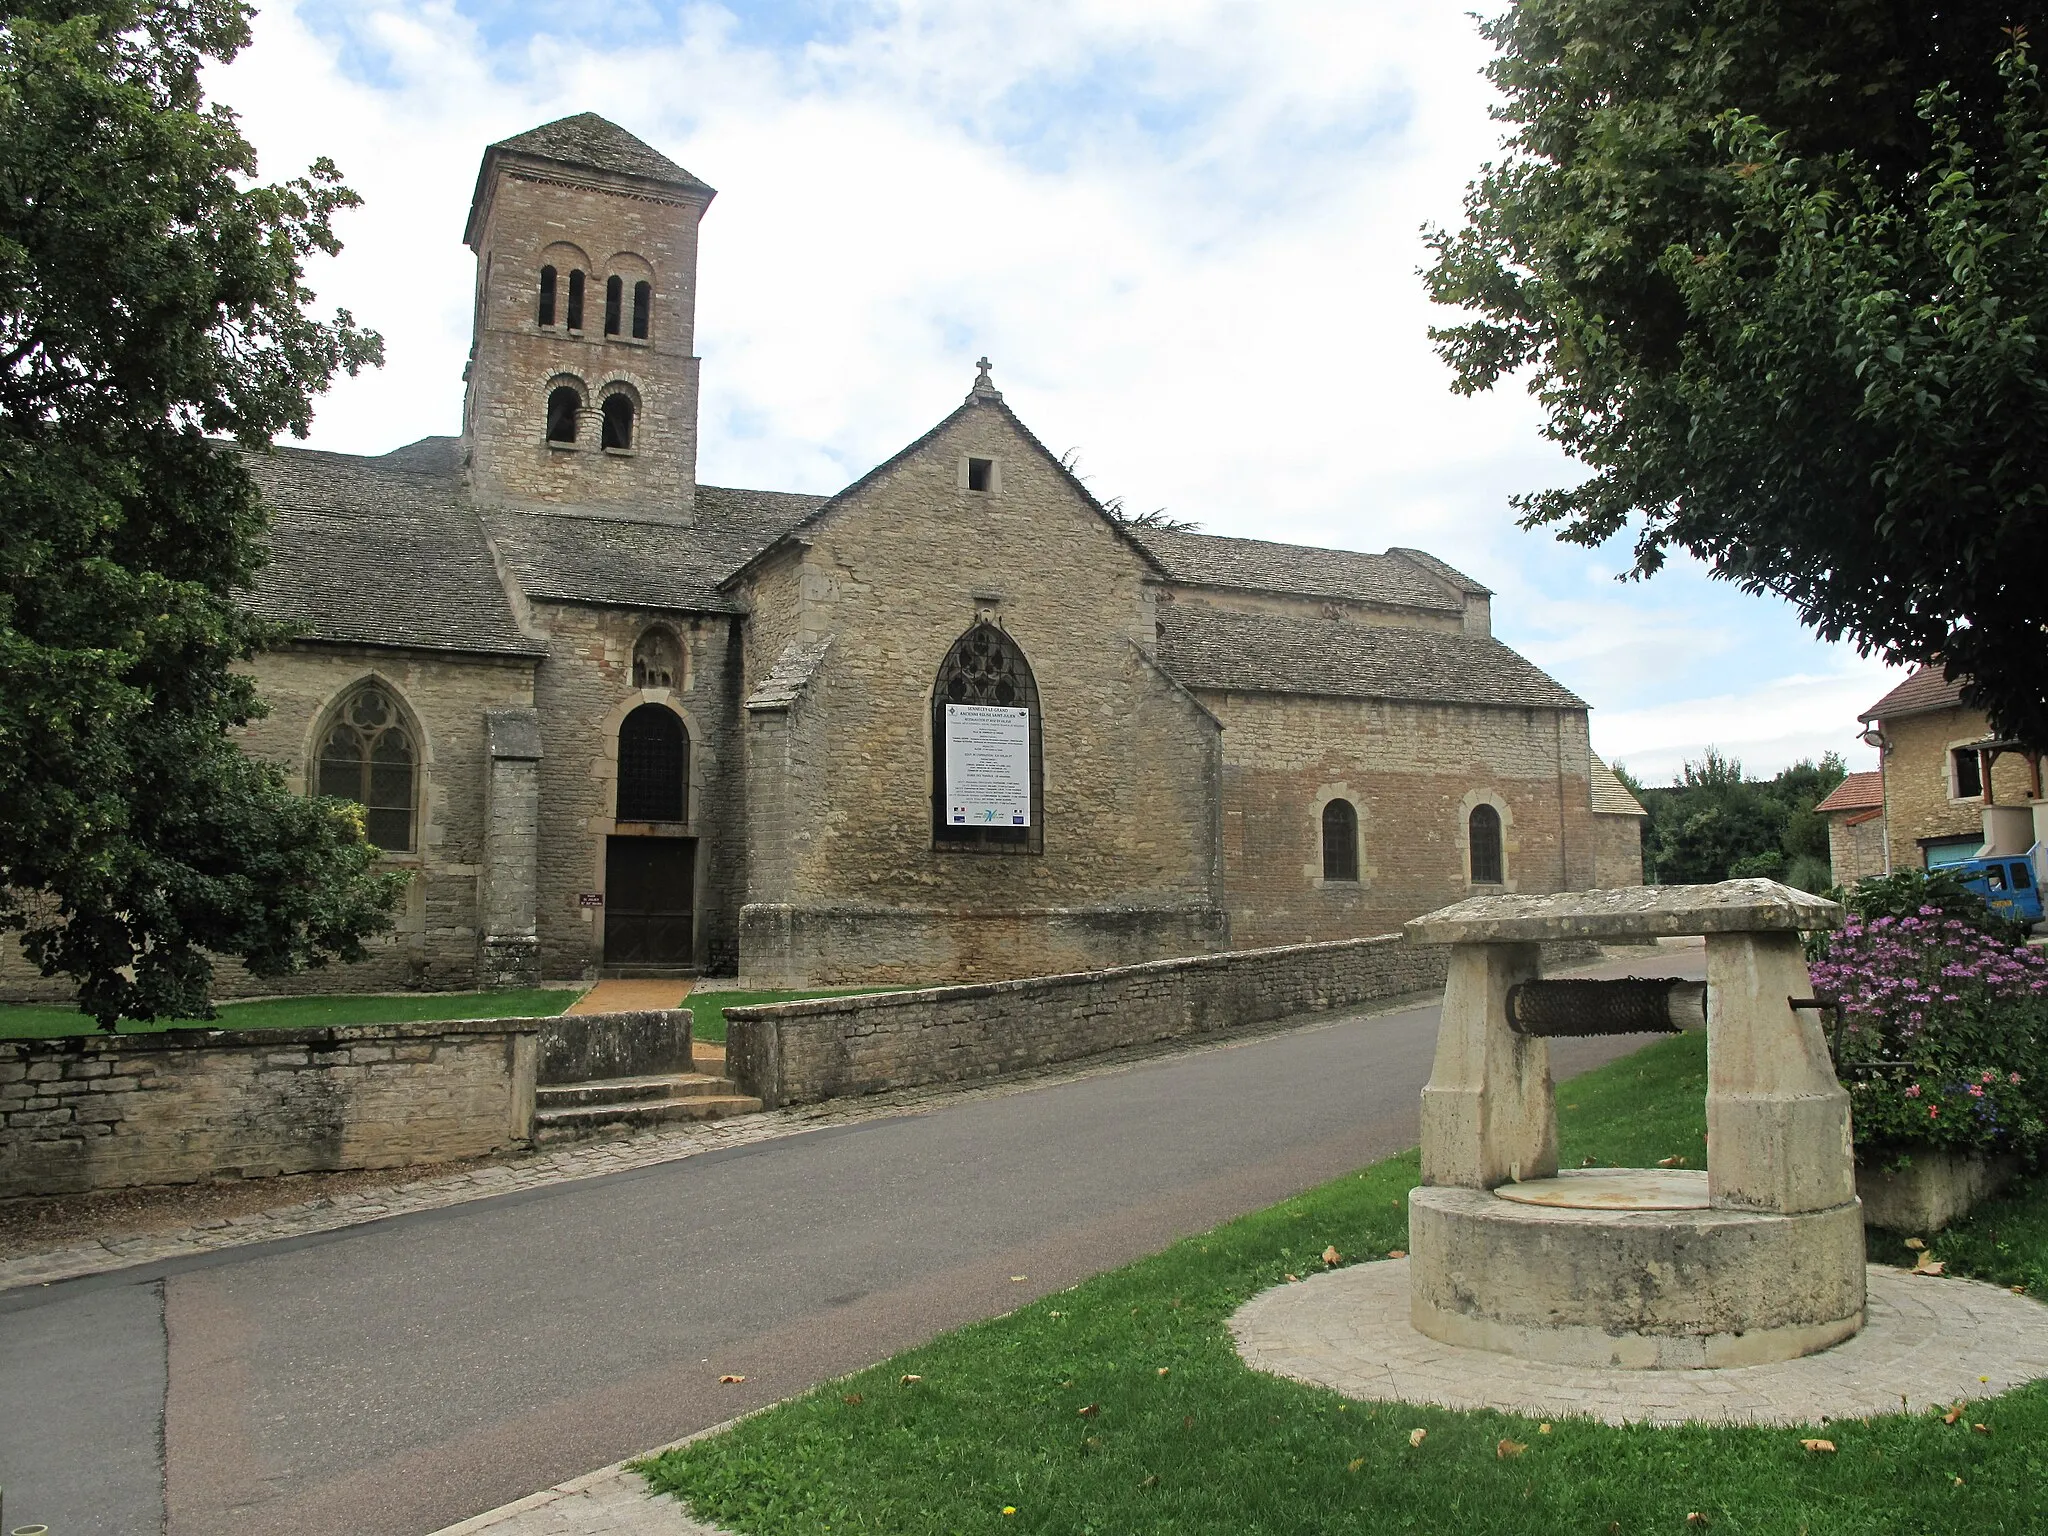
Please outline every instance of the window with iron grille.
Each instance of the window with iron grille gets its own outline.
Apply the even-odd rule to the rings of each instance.
[[[686,789],[688,770],[688,737],[682,721],[673,711],[659,704],[643,704],[628,715],[620,728],[618,742],[618,786],[616,816],[618,821],[686,822]]]
[[[932,822],[935,846],[995,852],[1034,853],[1043,852],[1043,776],[1041,726],[1038,693],[1029,663],[1015,641],[995,624],[981,620],[955,642],[940,667],[933,696],[932,743]],[[948,825],[944,712],[947,703],[1028,710],[1031,812],[1029,827]]]

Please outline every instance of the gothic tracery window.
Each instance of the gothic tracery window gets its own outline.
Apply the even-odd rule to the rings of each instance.
[[[1012,637],[990,622],[980,621],[955,643],[940,667],[933,696],[933,757],[932,792],[934,843],[1017,852],[1041,852],[1043,847],[1043,784],[1041,724],[1037,685],[1027,659]],[[946,705],[952,704],[1028,710],[1028,736],[1030,812],[1028,826],[967,826],[951,824],[947,811]]]
[[[415,845],[417,747],[392,695],[381,684],[369,683],[352,692],[334,712],[321,738],[315,778],[317,794],[355,801],[364,808],[367,840],[385,852],[412,852]]]
[[[1505,880],[1502,843],[1502,823],[1499,811],[1492,805],[1483,803],[1473,807],[1468,819],[1468,840],[1471,884],[1501,884]]]
[[[667,628],[655,627],[643,634],[635,646],[632,662],[632,685],[636,688],[677,688],[682,674],[680,650],[675,636]]]

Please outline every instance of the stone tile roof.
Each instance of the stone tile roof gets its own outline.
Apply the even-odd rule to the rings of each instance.
[[[519,632],[477,517],[453,479],[407,471],[378,459],[301,449],[280,449],[269,455],[250,454],[246,461],[274,515],[269,564],[259,574],[249,605],[262,616],[301,625],[309,637],[343,643],[521,656],[540,655],[543,647]]]
[[[1131,527],[1130,537],[1153,556],[1171,581],[1188,585],[1266,592],[1453,612],[1462,611],[1464,591],[1486,592],[1429,556],[1427,565],[1401,550],[1378,554],[1317,548],[1259,540]]]
[[[1162,667],[1185,686],[1198,689],[1572,709],[1585,708],[1582,701],[1508,647],[1490,637],[1408,628],[1234,613],[1176,605],[1160,619],[1159,657]]]
[[[773,667],[746,702],[748,711],[762,712],[786,710],[799,698],[822,663],[833,642],[833,636],[796,640],[787,645]]]
[[[1921,666],[1859,717],[1860,721],[1895,719],[1915,714],[1959,706],[1962,680],[1951,681],[1945,678],[1941,666]]]
[[[1883,776],[1881,771],[1850,773],[1838,787],[1814,807],[1818,813],[1863,811],[1881,807],[1883,803]]]
[[[697,487],[695,527],[594,516],[492,509],[483,515],[494,542],[530,599],[701,612],[741,612],[737,598],[719,588],[724,579],[821,505],[823,497],[707,486]]]
[[[1591,756],[1591,801],[1594,814],[1646,816],[1647,812],[1612,770],[1596,754]]]
[[[494,144],[489,149],[548,159],[568,164],[636,176],[707,191],[711,190],[688,171],[640,139],[596,113],[584,112],[550,122]]]

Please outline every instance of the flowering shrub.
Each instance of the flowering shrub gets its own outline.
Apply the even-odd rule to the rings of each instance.
[[[1816,995],[1840,1004],[1842,1018],[1834,1037],[1837,1069],[1852,1094],[1855,1142],[1866,1159],[1893,1165],[1919,1147],[2014,1154],[2033,1159],[2048,1145],[2048,963],[2039,952],[2006,943],[1930,904],[1910,915],[1852,919],[1827,941],[1822,957],[1810,965]]]

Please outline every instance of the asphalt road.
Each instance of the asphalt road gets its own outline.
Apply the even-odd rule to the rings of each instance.
[[[1438,1013],[1431,1007],[1317,1026],[933,1112],[811,1133],[589,1181],[0,1296],[0,1481],[7,1485],[4,1526],[40,1520],[61,1536],[218,1536],[417,1536],[884,1357],[956,1325],[1003,1311],[1413,1144],[1418,1091],[1428,1075]],[[1637,1045],[1637,1040],[1556,1042],[1553,1068],[1561,1078]],[[1701,974],[1701,953],[1680,951],[1606,968],[1611,973]]]

